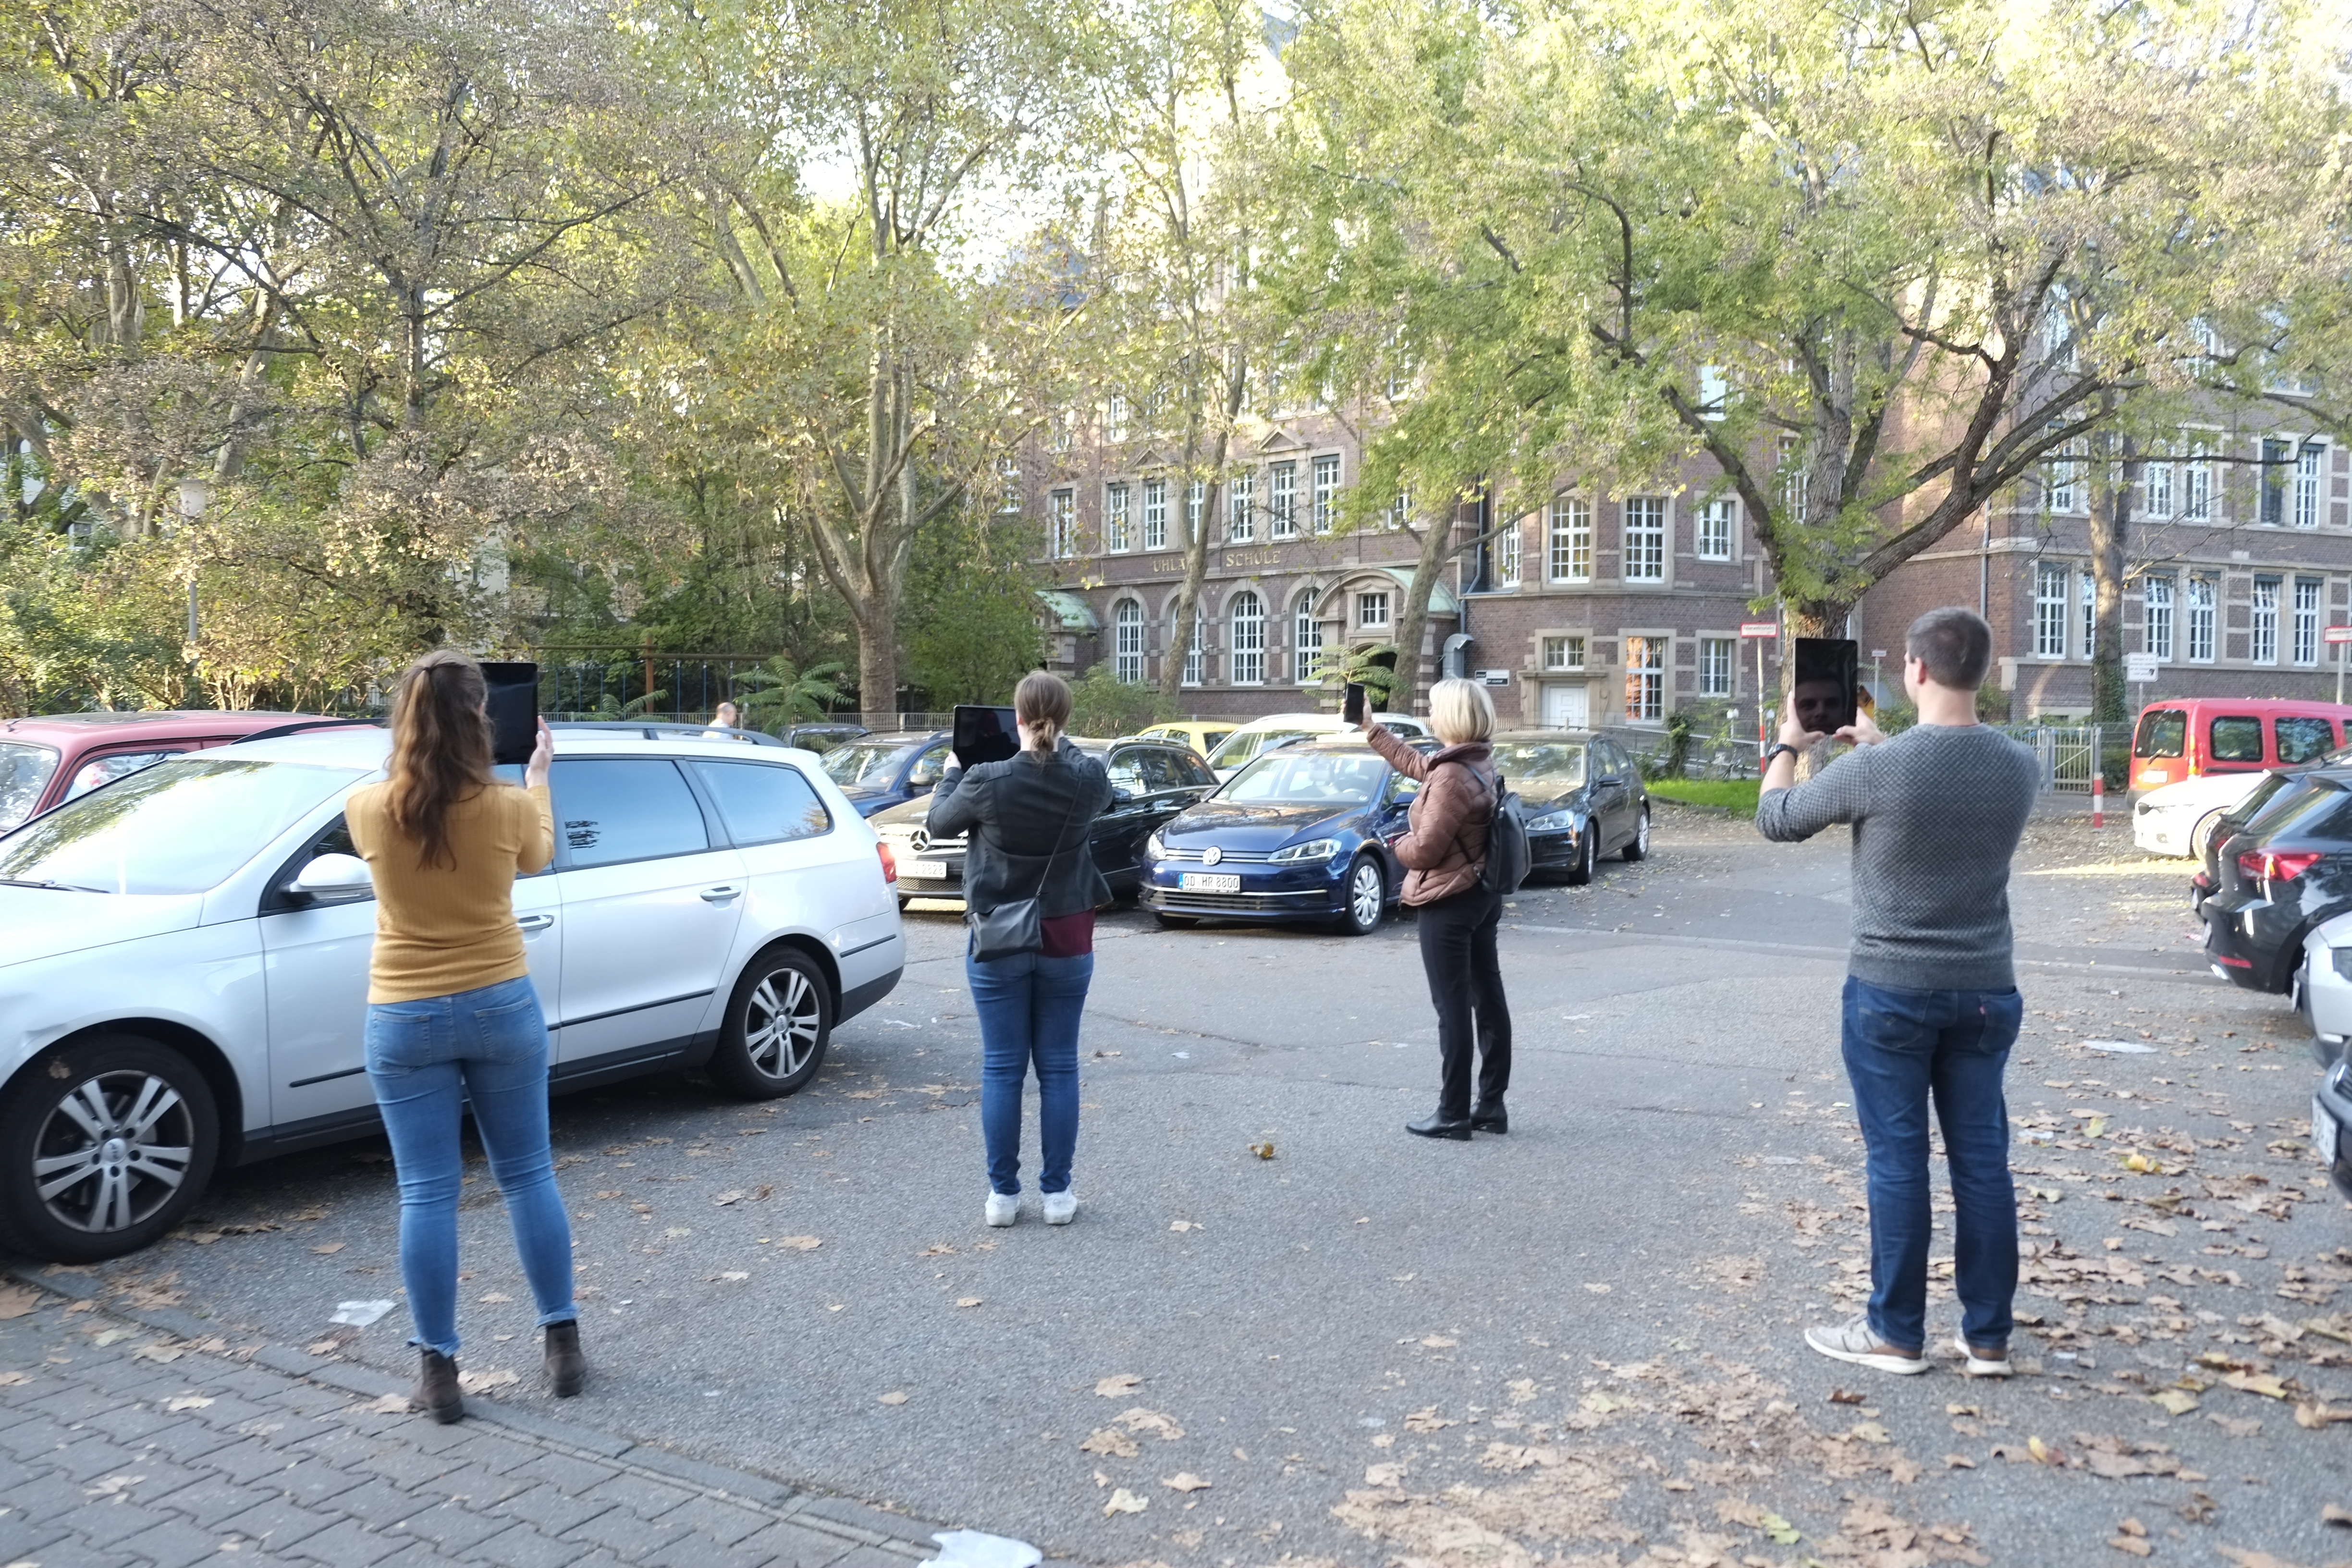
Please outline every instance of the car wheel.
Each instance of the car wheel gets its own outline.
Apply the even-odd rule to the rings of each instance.
[[[0,1118],[0,1243],[51,1261],[83,1263],[118,1257],[146,1246],[174,1226],[206,1188],[219,1157],[220,1135],[215,1096],[201,1072],[182,1053],[138,1036],[97,1036],[37,1055],[10,1088]]]
[[[833,1007],[826,982],[814,960],[793,947],[770,948],[747,966],[735,989],[709,1070],[715,1080],[730,1092],[748,1099],[769,1099],[790,1095],[806,1085],[817,1074],[828,1046]]]
[[[1197,918],[1158,911],[1154,911],[1157,923],[1164,930],[1192,930],[1198,923]]]
[[[1646,805],[1640,813],[1634,836],[1622,849],[1622,857],[1627,863],[1636,863],[1645,859],[1650,850],[1651,814]]]
[[[1370,856],[1360,856],[1350,868],[1346,883],[1346,909],[1339,924],[1342,935],[1366,936],[1377,929],[1384,913],[1387,899],[1385,878],[1378,860]]]
[[[1597,845],[1598,823],[1588,824],[1587,830],[1581,836],[1575,863],[1567,872],[1566,880],[1570,885],[1580,886],[1591,883],[1597,869]]]
[[[2201,858],[2205,852],[2211,835],[2219,826],[2223,813],[2221,809],[2216,809],[2200,819],[2189,834],[2185,851],[2189,857]]]

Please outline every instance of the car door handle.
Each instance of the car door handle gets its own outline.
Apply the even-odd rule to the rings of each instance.
[[[526,933],[537,932],[551,928],[555,922],[556,916],[541,913],[520,916],[517,921],[518,927]]]
[[[740,896],[740,889],[734,886],[723,885],[702,889],[699,896],[703,900],[716,904],[725,903]]]

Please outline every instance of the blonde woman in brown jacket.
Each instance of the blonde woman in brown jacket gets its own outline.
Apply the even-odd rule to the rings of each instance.
[[[1408,816],[1409,832],[1391,847],[1408,871],[1401,900],[1416,910],[1421,952],[1439,1025],[1441,1093],[1436,1112],[1406,1127],[1422,1137],[1468,1141],[1474,1131],[1507,1132],[1505,1100],[1510,1071],[1511,1026],[1500,974],[1496,939],[1502,896],[1481,886],[1490,828],[1500,790],[1490,762],[1495,713],[1486,690],[1471,680],[1454,679],[1438,682],[1430,692],[1430,723],[1444,748],[1426,757],[1367,715],[1363,724],[1369,742],[1401,773],[1423,782]],[[1479,1063],[1475,1108],[1470,1098],[1474,1037]]]

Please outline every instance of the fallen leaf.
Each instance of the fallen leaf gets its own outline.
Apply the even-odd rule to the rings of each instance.
[[[1131,1458],[1138,1457],[1139,1450],[1135,1439],[1116,1428],[1107,1427],[1097,1430],[1079,1445],[1079,1451],[1114,1458]]]
[[[197,1395],[178,1395],[166,1399],[164,1407],[167,1412],[175,1413],[207,1407],[215,1402],[212,1397]]]
[[[982,1303],[982,1298],[975,1297],[966,1297],[956,1300],[955,1306],[960,1309],[975,1308]]]
[[[1458,1345],[1458,1339],[1436,1334],[1431,1334],[1418,1342],[1423,1347],[1436,1349],[1453,1348]]]
[[[337,1241],[316,1246],[310,1248],[313,1253],[319,1255],[332,1255],[344,1249],[346,1243]]]
[[[1155,1436],[1164,1441],[1177,1441],[1184,1436],[1184,1430],[1165,1414],[1140,1407],[1132,1407],[1121,1414],[1119,1419],[1133,1434]]]
[[[2063,1458],[2057,1451],[2047,1446],[2037,1436],[2031,1436],[2026,1449],[2034,1461],[2047,1465],[2053,1465],[2063,1462]]]
[[[1598,1295],[1603,1295],[1611,1293],[1612,1287],[1607,1283],[1587,1282],[1583,1288],[1589,1292]]]
[[[1271,1141],[1261,1143],[1255,1143],[1250,1145],[1251,1152],[1263,1161],[1269,1161],[1275,1158],[1275,1146]]]
[[[2352,1527],[2352,1510],[2333,1503],[2324,1504],[2321,1513],[2322,1523],[2332,1525]]]
[[[2297,1425],[2310,1430],[2324,1430],[2333,1422],[2352,1422],[2352,1406],[2331,1406],[2321,1401],[2299,1403],[2293,1413]]]
[[[6,1371],[0,1371],[0,1387],[21,1386],[31,1383],[31,1375],[22,1371],[11,1369]]]
[[[1140,1384],[1143,1380],[1136,1374],[1122,1373],[1105,1377],[1097,1381],[1094,1390],[1097,1395],[1108,1398],[1119,1397]]]
[[[2135,1517],[2124,1520],[2118,1526],[2119,1532],[2126,1535],[2145,1538],[2148,1532],[2143,1523]]]
[[[1965,1456],[1955,1454],[1948,1454],[1944,1457],[1944,1462],[1949,1469],[1973,1469],[1977,1468],[1975,1462]]]
[[[1801,1534],[1789,1521],[1776,1513],[1767,1511],[1760,1514],[1755,1523],[1777,1544],[1785,1545],[1796,1544],[1801,1541]]]
[[[779,1238],[773,1245],[781,1248],[800,1251],[814,1250],[823,1245],[822,1239],[813,1236],[794,1236]]]
[[[1402,1463],[1389,1462],[1367,1466],[1364,1477],[1366,1485],[1377,1487],[1397,1487],[1402,1485],[1406,1468]]]
[[[2197,1409],[2200,1403],[2197,1394],[2187,1390],[2174,1388],[2161,1391],[2150,1396],[2151,1401],[2173,1415],[2182,1415]]]
[[[316,1356],[322,1356],[335,1353],[341,1346],[344,1342],[332,1336],[310,1342],[306,1348],[307,1353]]]
[[[132,1352],[132,1358],[161,1363],[165,1363],[178,1359],[184,1352],[181,1348],[167,1342],[158,1341],[140,1346]]]
[[[1406,1415],[1402,1421],[1407,1431],[1421,1433],[1432,1432],[1454,1426],[1455,1422],[1440,1415],[1438,1406],[1433,1405]]]
[[[716,1195],[713,1200],[714,1206],[727,1206],[741,1201],[747,1194],[741,1190],[738,1189],[725,1192]]]
[[[395,1392],[386,1394],[361,1408],[366,1413],[391,1415],[408,1414],[413,1407],[408,1394]]]
[[[740,1282],[748,1280],[751,1277],[748,1271],[737,1270],[728,1270],[706,1279],[706,1282]]]
[[[2241,1568],[2302,1568],[2300,1565],[2262,1551],[2242,1549],[2221,1544],[2215,1549],[2221,1556]]]
[[[1142,1513],[1150,1507],[1148,1500],[1124,1488],[1115,1489],[1102,1511],[1106,1517],[1122,1514]]]
[[[2287,1392],[2279,1378],[2273,1374],[2241,1372],[2232,1372],[2225,1374],[2221,1380],[2229,1386],[2273,1399],[2285,1400]]]
[[[92,1335],[92,1342],[95,1346],[103,1348],[125,1339],[133,1338],[137,1331],[122,1328],[108,1328]]]
[[[1181,1471],[1172,1478],[1162,1478],[1162,1484],[1171,1489],[1186,1493],[1210,1489],[1212,1485],[1210,1481],[1190,1471]]]
[[[2136,1557],[2146,1558],[2152,1555],[2153,1548],[2149,1542],[2142,1538],[2126,1534],[2120,1534],[2108,1540],[2106,1543],[2109,1547]]]
[[[1838,1405],[1859,1405],[1866,1403],[1866,1396],[1861,1394],[1849,1392],[1840,1388],[1833,1388],[1828,1395],[1828,1402]]]
[[[519,1374],[511,1370],[491,1369],[479,1371],[460,1371],[459,1383],[462,1391],[468,1394],[486,1394],[495,1390],[518,1384],[520,1381]]]
[[[2237,1417],[2209,1412],[2206,1418],[2233,1436],[2241,1438],[2252,1437],[2260,1433],[2263,1425],[2259,1419],[2249,1417]]]
[[[1874,1421],[1862,1421],[1852,1427],[1847,1435],[1850,1438],[1874,1445],[1885,1445],[1890,1442],[1890,1435],[1881,1423]]]
[[[894,1406],[902,1405],[908,1402],[908,1396],[905,1392],[893,1390],[878,1396],[878,1402],[886,1405]]]
[[[1198,1229],[1206,1228],[1190,1221],[1181,1219],[1172,1222],[1169,1227],[1171,1232],[1184,1233]]]
[[[40,1293],[29,1288],[12,1286],[0,1289],[0,1321],[11,1320],[28,1315],[38,1308],[40,1301]]]
[[[131,1487],[143,1482],[146,1478],[140,1475],[118,1474],[105,1478],[85,1490],[85,1495],[94,1498],[121,1496]]]
[[[514,1299],[509,1295],[502,1292],[492,1291],[480,1296],[478,1300],[480,1304],[510,1304]]]

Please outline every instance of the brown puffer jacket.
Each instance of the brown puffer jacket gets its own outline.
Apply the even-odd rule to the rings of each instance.
[[[1402,773],[1423,782],[1408,813],[1409,832],[1391,846],[1408,873],[1401,896],[1404,904],[1420,907],[1467,891],[1476,884],[1484,866],[1494,805],[1491,746],[1484,741],[1448,747],[1425,756],[1386,728],[1376,726],[1367,737],[1373,748]]]

